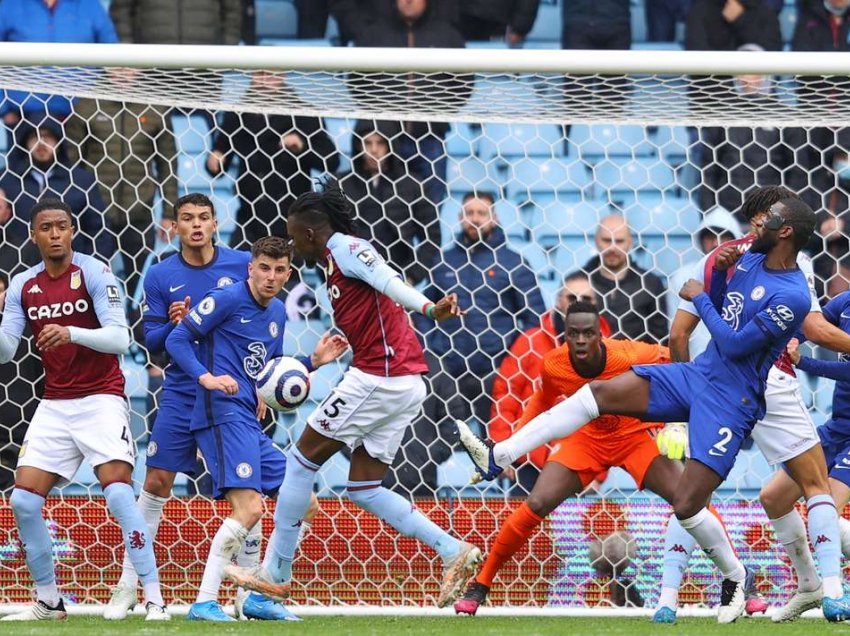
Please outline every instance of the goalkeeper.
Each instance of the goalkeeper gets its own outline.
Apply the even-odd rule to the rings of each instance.
[[[614,466],[621,466],[633,477],[639,488],[647,488],[670,502],[683,469],[682,463],[661,455],[656,444],[655,434],[662,424],[646,423],[631,417],[603,415],[571,435],[556,442],[527,500],[516,509],[501,528],[480,572],[454,606],[457,613],[474,614],[486,598],[496,575],[504,563],[520,550],[545,517],[566,499],[581,492],[600,473]],[[633,365],[671,362],[667,347],[639,342],[601,338],[599,309],[584,301],[571,304],[566,313],[565,335],[566,343],[544,355],[541,375],[542,385],[531,398],[519,423],[520,427],[555,404],[563,396],[569,396],[593,380],[612,378],[630,369]],[[675,533],[672,544],[694,541],[677,523],[670,523],[668,534]],[[669,454],[674,454],[677,436],[668,430]],[[684,456],[684,434],[677,439],[680,451]]]

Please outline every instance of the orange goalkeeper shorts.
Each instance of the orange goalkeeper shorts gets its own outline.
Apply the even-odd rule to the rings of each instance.
[[[651,463],[660,455],[655,440],[650,434],[649,430],[638,430],[625,436],[601,436],[586,426],[556,443],[546,462],[556,462],[578,474],[584,488],[598,475],[613,467],[621,467],[632,476],[639,488],[643,489],[645,476]]]

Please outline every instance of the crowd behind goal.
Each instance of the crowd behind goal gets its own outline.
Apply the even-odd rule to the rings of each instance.
[[[701,329],[683,336],[672,321],[680,305],[679,291],[701,261],[721,244],[760,232],[772,203],[754,211],[746,205],[765,190],[779,202],[799,197],[818,215],[813,233],[803,249],[808,281],[820,305],[839,301],[850,287],[846,223],[848,149],[846,130],[833,128],[440,122],[321,118],[297,113],[209,112],[98,98],[7,94],[5,170],[0,175],[0,285],[38,265],[45,255],[30,241],[34,213],[46,199],[66,204],[76,228],[73,251],[109,265],[117,280],[112,310],[120,304],[134,335],[119,357],[130,406],[127,439],[139,452],[131,462],[136,494],[145,480],[144,463],[160,451],[149,436],[162,407],[162,384],[173,362],[166,350],[151,350],[144,323],[150,272],[192,241],[192,229],[181,229],[177,202],[209,210],[215,244],[243,253],[268,236],[288,238],[288,208],[334,175],[351,204],[351,224],[344,233],[367,241],[424,301],[413,309],[410,324],[424,349],[427,392],[400,441],[382,485],[389,492],[414,499],[429,518],[451,531],[433,540],[452,574],[449,533],[461,539],[470,568],[479,562],[468,546],[477,545],[486,555],[509,511],[522,510],[554,448],[541,445],[510,462],[493,483],[469,483],[475,468],[460,446],[456,419],[469,423],[473,432],[501,443],[520,429],[520,422],[542,380],[544,356],[567,341],[570,306],[574,313],[599,311],[598,334],[691,353],[705,348],[709,334]],[[492,602],[585,605],[658,605],[664,546],[651,543],[668,524],[669,508],[658,499],[644,496],[634,472],[605,466],[560,507],[532,507],[526,520],[532,538],[530,558],[507,568],[493,589]],[[338,538],[396,537],[375,521],[354,514],[342,497],[351,491],[351,453],[333,456],[318,473],[302,548],[312,559],[296,560],[292,577],[305,586],[293,592],[300,603],[426,602],[431,595],[445,605],[464,590],[448,589],[430,554],[411,541],[378,546],[380,566],[343,564],[349,549]],[[14,361],[0,366],[0,598],[17,603],[28,597],[29,585],[9,503],[21,447],[45,386],[38,341],[26,334]],[[118,576],[122,550],[96,553],[96,541],[118,546],[118,538],[86,534],[106,521],[104,507],[73,512],[75,501],[99,501],[99,481],[93,470],[85,468],[47,500],[60,584],[68,584],[77,600],[107,602]],[[772,473],[771,458],[746,447],[719,489],[718,515],[756,566],[747,609],[786,602],[796,588],[755,497]],[[186,542],[209,547],[226,507],[205,504],[218,490],[208,464],[199,453],[189,476],[181,474],[167,487],[179,500],[166,505],[156,558],[160,559],[165,602],[195,600],[206,556],[193,556]],[[331,272],[291,254],[292,273],[277,296],[285,308],[283,354],[309,357],[328,330],[338,335]],[[314,372],[311,399],[294,414],[266,414],[260,423],[269,437],[289,449],[305,429],[309,415],[333,406],[334,388],[354,365],[349,353]],[[806,416],[819,425],[830,420],[836,376],[795,371]],[[690,570],[681,602],[713,603],[729,595],[703,558]],[[736,93],[745,112],[749,104],[780,107],[771,100],[772,78],[758,75],[719,79],[722,89]],[[248,75],[248,93],[254,101],[288,92],[287,73],[258,70]],[[820,332],[809,340],[836,345],[802,349],[818,362],[843,361],[850,348]],[[466,314],[436,325],[426,305],[456,295],[457,307]],[[831,100],[828,83],[801,82],[799,106]],[[117,88],[143,80],[145,70],[107,69],[103,76]],[[424,38],[447,13],[404,18],[410,29],[420,20]],[[493,576],[472,582],[487,587],[461,609],[473,614],[488,595]],[[738,42],[741,53],[780,46],[774,42]],[[402,585],[393,590],[392,559],[403,559]],[[266,516],[263,533],[241,538],[266,543],[272,516]],[[93,582],[90,569],[114,567],[112,574]],[[430,3],[398,1],[399,13]],[[460,102],[476,98],[448,82]],[[528,520],[552,514],[542,531]],[[62,562],[63,537],[71,536],[68,561]],[[355,547],[356,559],[366,562],[371,550]],[[350,86],[367,95],[381,86]],[[372,513],[368,497],[351,498]],[[681,430],[663,444],[681,444]],[[463,36],[439,45],[463,46]],[[181,561],[191,561],[191,572],[181,574]]]

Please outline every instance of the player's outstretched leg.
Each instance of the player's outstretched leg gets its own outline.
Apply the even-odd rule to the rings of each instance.
[[[36,587],[36,603],[19,613],[6,616],[0,620],[8,621],[53,620],[64,620],[67,616],[56,582],[52,553],[52,541],[42,515],[42,510],[45,499],[41,495],[15,487],[12,493],[10,500],[19,534],[24,548],[28,568]]]
[[[146,620],[156,621],[169,620],[161,592],[152,539],[149,528],[136,504],[133,488],[127,482],[110,479],[125,473],[128,480],[130,467],[123,462],[110,462],[98,467],[98,476],[101,481],[108,508],[121,526],[124,536],[125,549],[143,585],[146,604]]]
[[[123,559],[121,576],[113,591],[109,602],[104,610],[103,617],[107,620],[124,620],[137,603],[137,589],[139,578],[130,558],[130,552],[126,550]],[[137,500],[136,504],[147,525],[151,542],[155,540],[161,520],[163,507],[167,501],[167,497],[156,496],[143,487]],[[146,477],[146,487],[151,468]],[[166,490],[170,491],[170,484]],[[173,472],[171,481],[173,484]]]

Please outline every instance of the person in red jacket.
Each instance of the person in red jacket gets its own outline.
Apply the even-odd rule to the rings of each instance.
[[[551,311],[543,316],[540,326],[530,328],[517,337],[501,364],[493,386],[493,405],[488,429],[490,438],[496,442],[506,439],[514,433],[527,402],[538,387],[543,357],[547,353],[563,343],[564,319],[567,310],[572,303],[582,301],[598,306],[598,297],[585,273],[578,271],[566,276]],[[515,481],[520,492],[527,494],[533,486],[549,454],[549,449],[545,446],[535,450],[522,461],[505,471],[505,475]],[[600,330],[603,337],[611,337],[611,326],[600,316]]]

